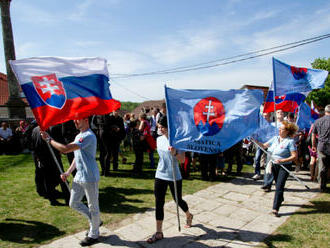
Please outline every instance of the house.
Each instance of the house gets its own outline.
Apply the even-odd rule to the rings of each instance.
[[[0,121],[4,120],[8,121],[9,119],[8,107],[7,107],[6,103],[8,102],[9,96],[9,91],[8,87],[7,78],[6,74],[4,74],[0,72]],[[22,100],[26,103],[27,106],[25,108],[26,113],[26,117],[29,121],[30,120],[34,119],[34,116],[29,106],[28,108],[28,103],[25,97],[23,98],[22,96]],[[10,122],[16,122],[20,120],[18,120],[10,120]]]

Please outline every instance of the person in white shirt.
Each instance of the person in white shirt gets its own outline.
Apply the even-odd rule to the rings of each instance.
[[[0,134],[0,154],[4,153],[6,154],[10,152],[11,150],[11,142],[13,135],[13,134],[12,130],[8,127],[8,123],[7,122],[3,122],[1,123]]]

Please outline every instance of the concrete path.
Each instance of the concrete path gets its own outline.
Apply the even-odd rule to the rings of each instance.
[[[273,232],[304,204],[308,203],[313,198],[318,195],[318,184],[310,182],[308,173],[303,171],[297,174],[312,190],[308,190],[294,179],[289,177],[284,195],[285,200],[280,210],[280,217],[275,217],[271,214],[274,192],[265,193],[260,188],[262,182],[242,177],[234,179],[230,182],[222,183],[209,187],[192,195],[186,195],[184,198],[187,202],[191,211],[194,215],[193,225],[190,229],[183,228],[185,221],[185,216],[180,209],[181,232],[178,232],[175,202],[171,201],[165,205],[164,239],[151,245],[144,241],[155,232],[155,216],[154,209],[124,220],[118,229],[109,231],[106,227],[101,227],[100,243],[93,245],[92,248],[115,247],[186,247],[190,248],[199,247],[252,247],[257,245]],[[84,238],[85,232],[81,232],[61,239],[41,247],[45,248],[80,247],[79,242]]]

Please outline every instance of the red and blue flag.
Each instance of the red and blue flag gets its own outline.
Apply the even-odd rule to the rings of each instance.
[[[120,108],[120,102],[113,99],[111,94],[106,60],[102,58],[71,58],[49,57],[37,57],[10,61],[11,66],[19,82],[33,112],[37,122],[43,131],[50,126],[65,122],[69,120],[85,118],[91,115],[100,115],[105,114]]]
[[[289,93],[285,95],[279,96],[275,96],[274,98],[274,93],[273,82],[270,87],[265,101],[264,106],[263,112],[265,113],[274,112],[274,104],[276,104],[276,110],[280,109],[284,111],[285,112],[295,112],[303,101],[304,101],[306,97],[305,94],[299,93]],[[275,103],[274,101],[275,98]]]
[[[324,88],[324,83],[328,75],[328,71],[322,70],[297,67],[286,64],[278,60],[273,57],[273,74],[274,88],[275,96],[279,96],[286,95],[290,93],[307,93],[315,89]]]
[[[178,90],[165,87],[165,95],[167,107],[168,121],[169,139],[170,145],[178,149],[186,151],[190,151],[207,154],[213,154],[221,152],[229,148],[244,138],[256,131],[259,126],[259,116],[260,109],[263,99],[263,92],[259,90],[231,90],[227,91],[213,90]]]

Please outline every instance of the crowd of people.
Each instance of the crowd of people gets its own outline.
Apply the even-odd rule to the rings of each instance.
[[[190,177],[190,170],[200,170],[202,179],[213,181],[220,175],[225,176],[232,174],[232,166],[236,160],[236,175],[242,175],[243,164],[250,162],[249,157],[254,156],[255,173],[251,179],[256,180],[262,179],[261,168],[265,169],[262,188],[265,192],[270,192],[274,181],[276,187],[272,212],[275,216],[279,216],[279,209],[284,199],[284,187],[290,171],[294,166],[297,171],[310,168],[311,180],[319,179],[321,192],[325,192],[329,165],[330,149],[330,105],[325,106],[325,115],[319,118],[309,130],[300,130],[295,123],[295,115],[291,113],[285,113],[281,110],[277,110],[276,115],[272,117],[270,113],[264,113],[263,118],[278,128],[278,134],[265,143],[244,139],[222,153],[216,154],[199,154],[191,152],[183,152],[169,146],[167,125],[166,108],[165,102],[160,109],[154,108],[141,111],[137,119],[133,114],[126,113],[122,118],[116,110],[107,115],[95,116],[79,120],[71,121],[52,127],[46,132],[41,131],[35,122],[29,123],[21,121],[18,127],[12,131],[6,122],[2,122],[0,130],[0,152],[6,154],[21,152],[25,149],[31,149],[35,164],[35,176],[36,188],[39,195],[49,200],[51,205],[61,205],[57,200],[61,194],[67,204],[88,218],[90,226],[86,239],[82,241],[81,245],[89,245],[97,242],[101,223],[98,202],[98,182],[101,176],[107,177],[111,175],[110,168],[111,161],[113,171],[118,171],[120,156],[123,164],[127,163],[127,159],[122,155],[126,151],[133,151],[135,155],[132,171],[138,174],[143,173],[144,163],[144,154],[147,153],[150,161],[150,168],[156,168],[155,183],[156,232],[147,242],[152,243],[163,238],[162,227],[164,216],[164,199],[168,185],[174,198],[173,172],[176,176],[178,193],[177,198],[180,208],[185,212],[187,219],[187,228],[192,225],[193,216],[189,211],[188,205],[182,198],[182,179]],[[64,173],[60,172],[58,166],[63,170],[61,158],[61,153],[66,154],[70,165],[69,169]],[[70,195],[65,183],[70,174],[75,175]],[[54,162],[48,146],[55,148],[54,153],[58,161],[58,165]],[[101,173],[96,162],[96,153],[98,147],[100,153],[99,160]],[[159,155],[158,165],[156,166],[154,155],[156,149]],[[88,200],[88,207],[81,202],[84,194]],[[56,190],[57,185],[61,185],[62,193]],[[277,120],[272,123],[272,118]]]

